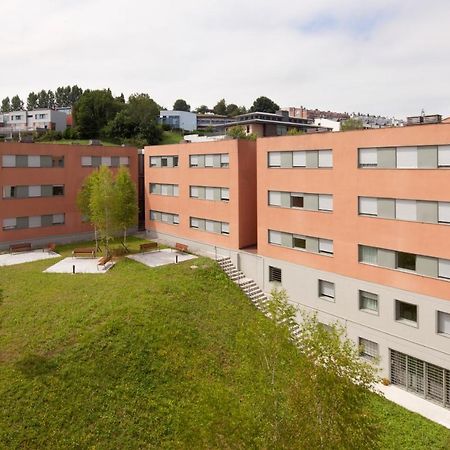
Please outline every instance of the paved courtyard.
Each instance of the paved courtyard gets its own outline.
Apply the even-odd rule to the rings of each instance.
[[[114,262],[107,263],[105,267],[101,266],[97,266],[97,262],[98,262],[100,258],[81,258],[67,257],[54,265],[46,269],[44,272],[49,273],[69,273],[71,274],[75,272],[75,274],[79,273],[88,274],[105,274],[110,268],[114,266]]]
[[[25,263],[32,262],[60,257],[59,253],[52,252],[42,251],[42,249],[32,251],[16,253],[12,254],[7,253],[3,254],[0,254],[0,266],[7,266]]]
[[[134,260],[142,263],[150,267],[154,267],[161,266],[178,262],[182,262],[193,259],[197,258],[197,256],[189,254],[179,252],[172,249],[161,249],[161,250],[139,254],[129,255],[127,257]]]

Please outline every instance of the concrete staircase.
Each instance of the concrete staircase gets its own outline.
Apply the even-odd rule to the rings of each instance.
[[[267,309],[267,304],[270,300],[268,296],[263,292],[253,279],[246,277],[244,273],[237,270],[229,257],[217,258],[217,262],[230,279],[236,283],[246,295],[256,308],[257,308],[268,317],[271,317]],[[290,320],[288,324],[292,335],[295,338],[300,331],[298,323],[294,320]]]

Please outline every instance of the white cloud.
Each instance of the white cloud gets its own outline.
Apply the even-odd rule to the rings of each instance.
[[[248,105],[259,95],[269,96],[279,104],[402,116],[419,113],[423,107],[426,112],[450,115],[450,91],[447,85],[450,74],[450,61],[447,56],[450,39],[450,5],[447,0],[436,0],[425,5],[419,0],[405,2],[342,0],[306,0],[281,4],[272,0],[167,0],[163,2],[139,0],[40,0],[24,8],[11,2],[2,6],[2,36],[0,51],[0,98],[18,93],[25,99],[30,90],[53,89],[60,85],[77,84],[84,88],[110,87],[114,93],[149,92],[161,105],[170,106],[176,98],[184,98],[193,106],[204,104],[212,106],[223,96],[230,102]]]

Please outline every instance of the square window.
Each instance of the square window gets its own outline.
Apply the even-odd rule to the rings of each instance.
[[[364,311],[377,313],[378,311],[378,295],[376,294],[361,290],[359,292],[359,309]]]
[[[150,167],[155,167],[157,166],[159,162],[159,158],[154,156],[150,157]]]
[[[377,149],[375,148],[368,148],[364,149],[359,149],[359,167],[377,167]]]
[[[291,195],[291,207],[296,208],[303,208],[304,206],[304,197],[302,196]]]
[[[415,271],[416,269],[416,255],[414,254],[402,252],[397,252],[396,255],[397,258],[396,265],[397,268],[411,271]]]
[[[294,236],[293,239],[293,247],[295,248],[302,249],[306,249],[306,239],[302,237],[298,237]]]
[[[446,335],[450,337],[450,313],[442,312],[443,311],[438,311],[438,333]]]
[[[269,230],[269,243],[274,244],[281,245],[282,242],[281,237],[281,232],[277,231]]]
[[[271,167],[281,167],[281,153],[279,152],[269,152],[268,155],[268,166]]]
[[[276,282],[281,283],[282,281],[282,273],[280,268],[269,266],[269,282]]]
[[[52,188],[52,195],[55,196],[63,196],[64,194],[64,186],[62,185],[54,185]]]
[[[359,345],[360,351],[359,355],[362,357],[367,358],[372,360],[377,358],[379,355],[379,350],[378,343],[359,337]]]
[[[395,303],[396,312],[395,310],[396,317],[395,315],[397,321],[402,321],[413,324],[417,325],[417,305],[412,304],[396,300]]]
[[[334,283],[327,281],[323,280],[319,280],[319,297],[327,300],[334,301],[335,297],[335,287]]]
[[[319,239],[319,253],[333,255],[334,251],[333,241],[332,240],[324,239]]]
[[[269,201],[269,205],[274,206],[281,206],[281,192],[273,191],[269,191],[268,195]]]

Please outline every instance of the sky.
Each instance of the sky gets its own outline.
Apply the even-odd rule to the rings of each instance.
[[[36,0],[32,2],[6,2],[1,6],[0,81],[0,99],[17,94],[25,101],[29,92],[76,84],[84,89],[110,88],[115,95],[145,92],[161,105],[170,108],[177,98],[183,98],[194,108],[204,104],[213,107],[222,97],[229,103],[250,106],[258,96],[267,96],[281,106],[302,106],[342,112],[360,112],[399,118],[420,113],[450,115],[450,0],[363,0],[291,0],[287,2],[263,0]]]

